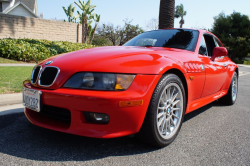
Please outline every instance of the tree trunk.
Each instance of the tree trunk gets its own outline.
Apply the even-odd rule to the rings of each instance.
[[[97,25],[96,24],[93,30],[93,34],[92,32],[89,44],[93,44],[92,43],[96,29],[97,29]]]
[[[179,23],[180,23],[180,28],[184,27],[183,26],[184,22],[184,20],[182,16],[181,19]]]
[[[175,7],[175,0],[161,0],[160,3],[159,20],[159,29],[169,28],[173,28],[174,26]]]
[[[82,20],[82,43],[86,43],[87,39],[87,16],[85,15],[83,15]]]

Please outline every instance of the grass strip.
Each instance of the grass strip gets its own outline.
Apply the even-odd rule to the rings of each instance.
[[[16,66],[5,67],[0,66],[0,94],[16,93],[21,92],[22,92],[22,82],[30,77],[33,67],[25,66],[26,67],[20,66],[22,67]]]

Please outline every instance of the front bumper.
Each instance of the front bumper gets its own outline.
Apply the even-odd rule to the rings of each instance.
[[[150,100],[155,87],[162,75],[137,75],[130,87],[125,91],[96,91],[73,89],[60,88],[55,90],[51,90],[34,87],[28,82],[24,82],[24,87],[42,91],[42,96],[41,100],[43,105],[51,106],[69,110],[71,115],[71,119],[69,123],[62,122],[46,116],[25,107],[25,114],[30,122],[38,126],[54,130],[83,136],[99,138],[112,138],[124,136],[139,132],[145,117]],[[108,124],[96,124],[87,122],[82,111],[108,114],[110,116],[110,120]],[[143,100],[143,105],[131,107],[119,107],[119,101],[135,101],[137,100]]]

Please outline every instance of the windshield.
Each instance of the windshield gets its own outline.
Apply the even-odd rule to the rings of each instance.
[[[124,44],[124,46],[134,46],[153,47],[165,47],[182,49],[192,51],[194,52],[198,37],[198,31],[194,30],[178,29],[167,29],[165,30],[159,30],[146,32],[137,36],[131,40]]]

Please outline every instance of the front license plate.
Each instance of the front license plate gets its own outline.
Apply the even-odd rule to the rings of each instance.
[[[24,106],[28,108],[37,112],[40,112],[40,97],[42,93],[43,92],[39,91],[33,89],[23,88],[23,102]]]

